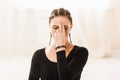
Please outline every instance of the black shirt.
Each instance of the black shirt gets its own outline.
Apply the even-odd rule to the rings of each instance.
[[[66,58],[65,52],[64,50],[57,52],[56,51],[57,58],[57,62],[53,62],[48,59],[45,53],[45,48],[40,49],[36,51],[33,55],[31,63],[30,73],[29,74],[29,79],[27,80],[40,80],[38,79],[45,80],[80,80],[82,69],[83,71],[83,68],[85,65],[88,58],[88,50],[84,47],[80,47],[75,45],[67,57]]]

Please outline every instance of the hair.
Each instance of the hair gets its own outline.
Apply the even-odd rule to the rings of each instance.
[[[62,16],[67,17],[70,21],[72,25],[72,19],[71,15],[69,11],[63,8],[57,8],[59,9],[54,9],[51,13],[50,17],[49,18],[49,24],[54,17]]]

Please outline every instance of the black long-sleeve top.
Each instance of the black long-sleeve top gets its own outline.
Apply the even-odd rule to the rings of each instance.
[[[57,52],[56,51],[57,57],[57,62],[53,62],[48,59],[45,53],[45,48],[40,49],[38,50],[34,53],[32,58],[30,71],[28,80],[40,80],[38,79],[45,80],[80,80],[81,75],[83,68],[85,65],[87,61],[88,57],[88,50],[84,47],[80,47],[75,45],[73,49],[71,51],[67,57],[66,58],[65,52],[64,50]]]

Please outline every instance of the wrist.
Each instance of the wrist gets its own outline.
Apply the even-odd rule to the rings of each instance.
[[[65,51],[65,48],[60,48],[56,50],[56,52],[63,51]]]
[[[56,48],[56,50],[61,48],[65,48],[66,50],[66,45],[62,45],[60,46],[56,46],[55,50]]]
[[[66,48],[66,46],[64,45],[60,45],[62,46],[58,46],[55,48],[57,52],[58,51],[65,50]]]

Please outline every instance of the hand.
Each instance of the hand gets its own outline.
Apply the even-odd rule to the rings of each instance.
[[[67,37],[66,37],[64,25],[59,23],[58,26],[60,27],[56,30],[52,31],[52,34],[56,44],[56,46],[66,45]]]

